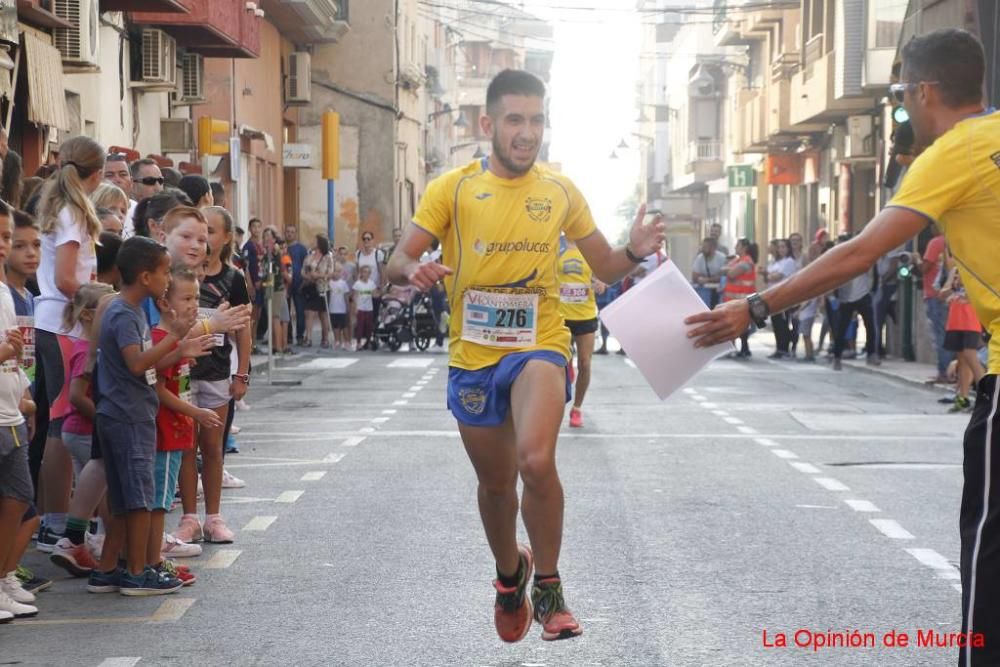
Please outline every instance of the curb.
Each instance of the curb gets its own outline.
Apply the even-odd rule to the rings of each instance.
[[[858,363],[848,361],[844,361],[842,366],[846,369],[850,369],[858,372],[881,376],[893,382],[911,387],[916,387],[934,393],[943,395],[949,393],[949,390],[940,385],[928,384],[922,381],[913,379],[903,375],[898,374],[878,366],[873,367],[864,362]]]

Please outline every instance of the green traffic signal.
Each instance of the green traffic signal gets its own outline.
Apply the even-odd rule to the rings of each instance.
[[[904,107],[898,105],[893,111],[892,115],[895,122],[901,124],[907,122],[909,118],[908,114]]]
[[[900,266],[897,273],[899,279],[907,279],[911,276],[912,270],[911,272],[911,267],[907,266]]]

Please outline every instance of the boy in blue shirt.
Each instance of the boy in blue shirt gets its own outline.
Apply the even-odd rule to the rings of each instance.
[[[159,344],[153,345],[150,330],[141,306],[145,299],[158,299],[164,296],[170,283],[170,257],[165,247],[149,238],[133,237],[123,243],[116,260],[122,282],[120,294],[109,303],[101,320],[97,373],[101,394],[97,407],[97,426],[106,468],[109,506],[114,515],[105,540],[102,564],[115,560],[122,547],[126,545],[127,569],[95,570],[87,589],[98,593],[118,590],[122,595],[135,596],[162,595],[180,590],[182,584],[178,579],[147,566],[146,553],[150,537],[150,522],[153,505],[153,465],[156,443],[156,417],[159,405],[155,388],[157,363],[171,352],[187,335],[195,320],[188,314],[180,316],[172,311],[162,312],[161,325],[168,333]]]

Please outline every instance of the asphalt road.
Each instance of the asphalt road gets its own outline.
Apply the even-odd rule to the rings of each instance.
[[[477,517],[474,478],[445,405],[446,356],[380,352],[294,359],[274,379],[301,384],[269,387],[258,378],[249,395],[252,411],[239,414],[241,453],[227,458],[229,471],[247,480],[247,488],[225,492],[223,511],[239,534],[234,545],[206,547],[203,557],[187,561],[201,579],[178,595],[140,599],[86,594],[83,581],[68,579],[33,551],[27,564],[57,582],[39,597],[40,617],[0,627],[0,664],[61,665],[546,665],[838,665],[949,665],[957,649],[917,648],[917,631],[957,632],[960,618],[957,521],[961,484],[961,436],[967,417],[945,415],[934,394],[871,374],[784,363],[718,361],[665,403],[659,403],[636,369],[620,356],[597,357],[584,430],[564,431],[558,460],[567,498],[562,574],[568,601],[583,623],[585,635],[572,641],[543,643],[536,627],[520,645],[503,645],[492,630],[493,565]],[[873,634],[875,648],[798,648],[794,642],[798,631]],[[884,638],[890,633],[908,633],[909,647],[886,647]]]

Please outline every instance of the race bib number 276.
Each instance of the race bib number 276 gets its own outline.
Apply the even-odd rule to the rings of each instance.
[[[474,343],[496,347],[530,347],[537,342],[538,293],[514,293],[492,292],[470,289],[465,292],[463,299],[463,316],[462,339]]]

